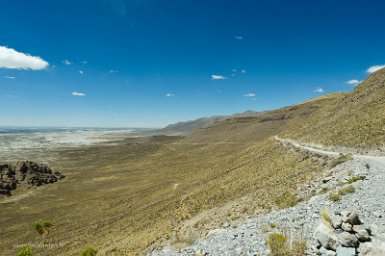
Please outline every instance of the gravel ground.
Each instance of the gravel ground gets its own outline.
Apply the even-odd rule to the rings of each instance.
[[[205,238],[186,248],[181,249],[169,248],[164,248],[160,251],[154,251],[149,254],[153,256],[174,255],[268,255],[269,251],[266,243],[266,239],[270,233],[283,232],[293,239],[301,238],[307,241],[308,255],[317,255],[315,248],[317,242],[314,236],[314,231],[321,221],[320,213],[322,209],[331,211],[331,213],[344,210],[357,212],[363,223],[372,229],[374,236],[373,241],[385,243],[385,187],[385,157],[354,155],[352,160],[338,165],[323,177],[304,187],[308,190],[318,191],[316,195],[309,200],[287,209],[273,211],[265,215],[250,218],[236,228],[232,228],[227,225],[219,229],[209,230]],[[323,188],[333,191],[348,185],[340,185],[348,179],[357,176],[365,178],[351,184],[356,188],[356,192],[342,196],[341,201],[335,202],[328,199],[329,192],[325,194],[318,193]],[[293,141],[276,138],[284,144],[321,155],[335,156],[336,152],[325,151],[301,145]]]

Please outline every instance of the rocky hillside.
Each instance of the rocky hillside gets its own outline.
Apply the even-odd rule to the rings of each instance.
[[[298,194],[310,199],[286,209],[274,209],[268,213],[252,217],[236,226],[226,223],[215,229],[207,230],[205,237],[184,248],[166,247],[159,251],[155,250],[150,254],[154,256],[199,255],[222,255],[295,256],[306,255],[353,256],[360,255],[380,256],[385,255],[385,224],[384,220],[385,212],[383,207],[385,203],[383,193],[385,157],[375,157],[356,155],[349,160],[342,162],[310,183],[297,187]],[[339,155],[339,152],[329,152],[302,146],[297,143],[283,142],[283,146],[289,151],[293,149],[312,153],[312,158],[321,158]]]
[[[333,104],[326,106],[316,113],[308,118],[304,123],[299,123],[295,130],[290,130],[284,131],[287,137],[300,139],[305,142],[319,143],[324,145],[357,147],[370,149],[385,145],[385,82],[385,69],[382,69],[369,76],[365,81],[360,84],[350,93],[346,93],[337,101]]]
[[[11,192],[16,189],[20,186],[32,187],[33,186],[39,186],[47,184],[54,183],[64,178],[64,175],[57,171],[53,171],[48,167],[44,165],[40,165],[33,162],[27,161],[19,161],[13,166],[8,164],[4,164],[0,165],[0,194],[5,195],[11,195]]]

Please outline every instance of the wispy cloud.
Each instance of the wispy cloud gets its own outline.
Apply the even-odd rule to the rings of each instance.
[[[79,92],[75,91],[70,94],[73,96],[81,97],[86,96],[86,94],[81,92]]]
[[[318,87],[314,89],[314,92],[319,93],[323,93],[324,91],[324,89],[320,87]]]
[[[109,72],[112,73],[118,73],[118,71],[116,70],[111,69]]]
[[[47,68],[49,65],[49,63],[41,58],[37,56],[32,56],[28,54],[16,51],[16,50],[4,46],[0,46],[0,68],[16,69],[35,70],[41,70]]]
[[[378,65],[372,66],[367,69],[367,73],[371,74],[375,72],[384,68],[385,68],[385,64],[383,65]]]
[[[353,85],[357,85],[362,82],[356,79],[353,79],[351,80],[346,81],[347,84]]]
[[[243,37],[241,36],[235,36],[235,39],[238,40],[243,40]]]
[[[252,92],[244,94],[244,97],[254,97],[257,95],[254,93],[250,93]]]
[[[10,79],[15,79],[17,77],[11,76],[6,76],[3,78]]]
[[[242,72],[240,73],[245,74],[246,72],[246,70],[244,69],[240,71]]]
[[[174,97],[176,95],[172,93],[166,93],[166,95],[164,96],[169,97]]]
[[[82,60],[82,64],[88,64],[88,61],[84,60],[83,62]]]
[[[211,79],[214,80],[223,80],[228,79],[224,76],[220,75],[211,75]]]
[[[66,59],[65,60],[61,62],[65,65],[71,65],[72,63],[72,62]]]
[[[79,70],[79,73],[82,75],[85,73],[81,70]]]

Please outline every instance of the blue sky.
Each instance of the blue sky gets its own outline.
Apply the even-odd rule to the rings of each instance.
[[[316,0],[206,0],[78,0],[56,1],[2,0],[0,7],[0,125],[54,126],[158,127],[174,122],[212,115],[225,115],[250,109],[257,111],[277,108],[297,103],[330,92],[352,90],[357,82],[368,76],[370,67],[378,66],[375,70],[385,63],[385,15],[385,2],[378,0]]]

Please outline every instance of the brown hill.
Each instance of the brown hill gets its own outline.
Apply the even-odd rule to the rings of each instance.
[[[305,141],[335,146],[346,146],[364,148],[368,148],[385,145],[385,68],[371,75],[351,92],[345,94],[332,104],[325,105],[323,108],[312,115],[302,123],[298,123],[296,130],[287,130],[284,134],[289,137],[300,139]]]

